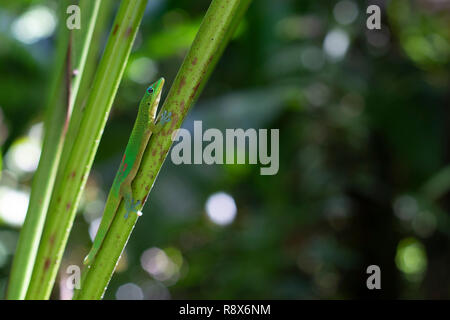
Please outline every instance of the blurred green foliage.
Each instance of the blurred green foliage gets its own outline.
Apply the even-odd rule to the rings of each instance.
[[[203,120],[203,128],[280,128],[280,170],[276,176],[261,176],[256,165],[174,165],[167,159],[108,290],[106,298],[136,298],[155,299],[178,298],[233,299],[266,298],[450,298],[450,238],[448,176],[450,124],[449,64],[450,60],[450,9],[447,2],[428,0],[375,1],[382,7],[382,30],[366,29],[366,7],[359,2],[347,0],[335,1],[291,0],[281,1],[257,0],[250,8],[244,22],[223,56],[198,102],[183,126],[192,130],[193,120]],[[0,189],[0,286],[5,286],[19,228],[12,221],[20,215],[32,175],[32,145],[20,150],[17,141],[36,141],[44,109],[43,105],[54,47],[54,33],[25,44],[13,27],[22,14],[39,6],[56,11],[57,0],[8,1],[0,0],[0,138],[5,161]],[[148,83],[162,75],[171,84],[210,1],[151,0],[102,140],[63,262],[61,277],[63,282],[67,265],[80,264],[90,245],[89,228],[100,217],[104,202],[136,116],[138,100]],[[208,217],[205,207],[208,198],[216,192],[225,192],[233,197],[237,207],[236,219],[228,226],[215,225]],[[373,292],[366,289],[366,267],[372,264],[380,265],[383,291]],[[63,286],[57,286],[53,298],[68,298]]]

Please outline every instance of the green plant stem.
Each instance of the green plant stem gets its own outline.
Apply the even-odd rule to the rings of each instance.
[[[25,220],[20,233],[16,253],[14,256],[7,292],[7,299],[16,300],[20,300],[24,299],[32,271],[44,223],[59,160],[61,154],[63,138],[62,133],[65,121],[67,110],[62,95],[64,84],[64,63],[66,56],[68,37],[66,32],[62,32],[59,41],[57,53],[56,66],[52,74],[53,78],[50,91],[50,97],[44,123],[45,133],[41,155],[38,167],[33,178],[30,200]]]
[[[26,217],[19,238],[11,270],[6,299],[17,300],[24,299],[32,271],[37,251],[56,174],[56,171],[60,157],[64,138],[63,130],[67,116],[67,106],[64,100],[65,73],[67,60],[69,37],[69,29],[60,27],[57,39],[57,47],[50,86],[45,119],[44,123],[45,133],[41,156],[37,170],[33,178],[31,195]],[[60,7],[60,19],[63,20],[68,1],[63,1]]]
[[[79,93],[80,100],[75,101],[75,110],[78,106],[82,104],[87,96],[92,85],[92,83],[99,60],[100,56],[100,49],[102,46],[102,37],[106,32],[106,28],[111,20],[114,6],[117,0],[102,0],[100,5],[99,12],[93,32],[91,42],[89,48],[83,73],[83,78],[80,82]],[[85,0],[89,2],[93,0]]]
[[[122,0],[114,24],[85,106],[77,137],[73,145],[64,144],[63,153],[70,152],[70,156],[65,167],[58,171],[53,194],[50,203],[48,214],[26,298],[31,299],[48,299],[51,293],[69,234],[73,223],[80,198],[88,177],[108,116],[128,59],[146,4],[147,0]]]
[[[87,60],[90,55],[96,55],[98,49],[92,42],[94,31],[98,22],[103,14],[104,13],[100,10],[105,0],[80,0],[80,10],[84,13],[86,18],[88,12],[90,15],[89,19],[81,19],[81,30],[74,30],[74,39],[75,45],[74,52],[76,63],[74,68],[75,74],[73,74],[72,93],[70,97],[70,107],[75,108],[77,100],[82,100],[84,96],[84,92],[79,89],[82,82],[88,82],[87,78],[91,79],[92,75],[85,70],[88,69],[86,64]],[[103,13],[100,16],[99,12]]]
[[[90,18],[85,20],[80,31],[74,31],[76,36],[71,36],[69,31],[64,25],[59,28],[57,55],[51,87],[45,124],[45,134],[42,152],[38,168],[33,179],[30,201],[25,221],[19,239],[17,250],[14,259],[6,298],[14,300],[24,299],[32,273],[33,268],[55,180],[62,150],[69,118],[79,91],[79,85],[82,77],[95,23],[97,18],[101,0],[90,1],[84,0],[79,4],[84,12],[90,12]],[[60,21],[65,22],[68,0],[60,3]],[[76,76],[72,76],[70,60],[78,71]],[[64,90],[64,85],[70,85],[70,90]]]
[[[84,68],[81,77],[78,78],[78,93],[73,100],[73,112],[70,121],[70,125],[66,137],[65,142],[69,147],[73,145],[77,138],[84,111],[84,106],[87,100],[96,69],[100,48],[100,36],[105,33],[107,18],[110,17],[112,6],[114,0],[100,0],[98,11],[102,14],[98,14],[94,28],[92,31],[92,38],[88,48],[84,47],[83,54],[79,54],[84,57]],[[58,171],[64,170],[70,158],[70,151],[67,147],[66,151],[62,155]],[[82,0],[88,2],[92,2],[92,0]],[[80,8],[81,6],[84,3],[80,3]]]
[[[226,46],[227,42],[236,28],[251,1],[247,0],[242,1],[232,0],[225,2],[221,0],[213,0],[205,16],[195,39],[179,71],[162,108],[172,113],[172,121],[158,134],[152,136],[142,160],[142,164],[132,185],[134,199],[141,199],[144,204],[172,144],[171,136],[181,125],[196,98]],[[92,264],[84,269],[80,290],[76,291],[74,299],[101,299],[113,274],[116,265],[124,249],[138,218],[135,213],[126,219],[124,217],[126,211],[122,202],[101,248]]]

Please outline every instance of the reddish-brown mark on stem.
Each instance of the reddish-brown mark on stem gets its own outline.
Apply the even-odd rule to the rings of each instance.
[[[119,28],[118,24],[116,24],[113,30],[113,35],[117,35],[116,34],[118,30],[118,26]]]
[[[180,102],[180,110],[183,114],[185,111],[185,104],[184,100]]]
[[[180,84],[178,88],[177,93],[180,94],[181,89],[186,85],[186,81],[184,76],[183,75],[180,81]]]
[[[45,271],[49,269],[48,268],[50,267],[51,262],[50,258],[46,258],[44,265],[44,269]]]

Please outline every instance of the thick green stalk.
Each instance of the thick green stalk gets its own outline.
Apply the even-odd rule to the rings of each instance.
[[[147,0],[123,0],[119,9],[91,90],[85,106],[77,137],[73,145],[64,144],[63,153],[70,152],[70,156],[67,163],[57,175],[54,191],[51,199],[47,218],[37,256],[36,261],[26,299],[48,299],[52,290],[65,247],[73,222],[82,192],[86,183],[108,116],[128,59],[138,28],[143,16]]]
[[[236,27],[239,23],[251,0],[232,0],[228,1],[213,0],[204,18],[197,35],[185,59],[164,103],[163,108],[172,113],[172,119],[160,133],[152,136],[142,160],[141,166],[133,183],[133,198],[145,201],[153,185],[172,143],[171,134],[180,127],[189,110],[214,67]],[[138,218],[136,214],[131,215],[127,219],[123,218],[126,212],[122,202],[105,240],[94,261],[83,273],[81,288],[75,294],[74,299],[101,299],[113,274],[116,265],[124,249]]]
[[[91,1],[83,0],[80,5],[83,11],[90,14],[90,19],[84,19],[81,30],[74,30],[71,36],[65,25],[66,11],[69,1],[65,1],[60,4],[60,25],[58,39],[57,55],[51,87],[45,124],[45,134],[42,152],[38,168],[33,179],[30,201],[25,221],[20,234],[17,250],[14,259],[6,298],[16,300],[25,298],[27,288],[30,281],[41,236],[59,164],[69,118],[74,105],[75,99],[78,95],[79,84],[82,77],[95,23],[98,15],[99,4],[102,0]],[[72,66],[78,71],[75,77],[72,73]],[[64,86],[69,86],[69,90],[64,90]]]
[[[45,132],[44,140],[38,168],[33,177],[32,187],[28,209],[26,217],[20,233],[16,252],[14,256],[7,292],[7,299],[16,300],[20,300],[24,299],[32,271],[44,223],[59,160],[61,154],[63,138],[62,132],[65,122],[67,111],[67,107],[63,98],[64,86],[65,67],[68,39],[68,32],[64,29],[59,35],[55,66],[52,73],[53,78],[50,85],[49,96],[44,124]]]
[[[46,113],[44,125],[45,133],[42,151],[38,168],[33,178],[31,195],[26,218],[20,234],[16,252],[13,262],[7,293],[7,299],[24,299],[30,278],[43,227],[61,153],[64,137],[63,131],[68,113],[67,99],[64,99],[64,94],[69,94],[63,90],[67,81],[66,67],[68,60],[69,29],[60,26],[57,41],[56,59],[53,68]],[[64,21],[69,1],[63,1],[60,5],[60,21]]]

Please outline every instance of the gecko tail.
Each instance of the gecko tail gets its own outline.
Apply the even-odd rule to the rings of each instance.
[[[83,262],[84,265],[90,265],[93,261],[95,257],[97,252],[92,249],[84,259]]]
[[[84,259],[83,262],[84,265],[91,265],[94,260],[100,248],[101,244],[101,243],[94,241],[93,246],[89,252]]]
[[[95,238],[91,249],[86,257],[84,258],[83,263],[85,265],[91,265],[98,253],[102,245],[108,231],[109,227],[106,231],[100,227]],[[130,212],[136,212],[138,216],[143,215],[139,209],[142,201],[138,200],[134,201],[130,194],[131,193],[125,193],[125,204],[126,210],[125,219],[128,218]]]

